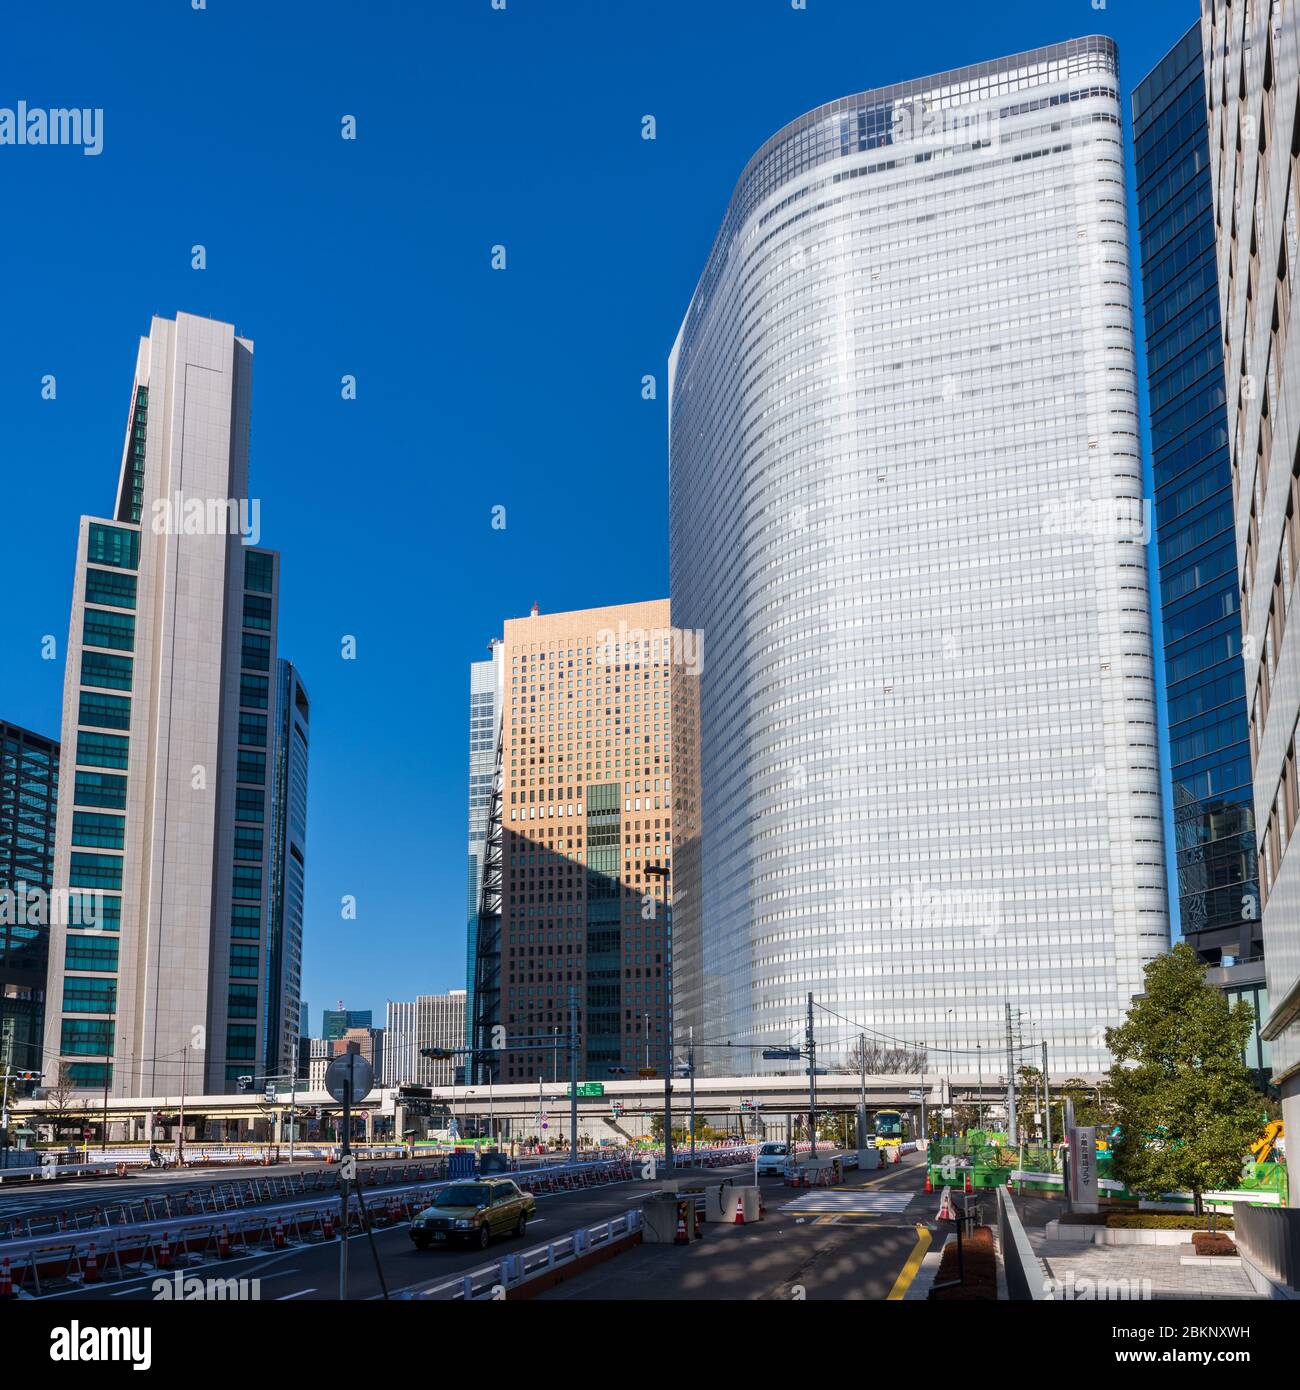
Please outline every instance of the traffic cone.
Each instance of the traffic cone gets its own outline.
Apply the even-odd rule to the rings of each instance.
[[[14,1289],[9,1258],[5,1257],[0,1264],[0,1301],[16,1299],[16,1294]]]
[[[689,1244],[689,1237],[687,1230],[685,1217],[686,1207],[684,1202],[678,1202],[677,1207],[677,1221],[674,1239],[674,1244],[681,1245]]]
[[[157,1267],[161,1269],[171,1268],[173,1263],[172,1253],[168,1233],[164,1232],[157,1252],[156,1263]]]
[[[218,1254],[219,1258],[229,1258],[231,1253],[229,1237],[225,1226],[222,1226],[218,1232],[217,1243]]]
[[[274,1248],[279,1249],[285,1248],[285,1237],[283,1221],[282,1217],[277,1216],[273,1232],[273,1244]]]
[[[734,1225],[742,1225],[746,1224],[745,1219],[743,1198],[738,1198],[735,1211]]]
[[[96,1243],[92,1242],[89,1249],[83,1273],[83,1283],[95,1283],[100,1281]]]
[[[969,1194],[973,1193],[973,1185],[971,1173],[968,1169],[965,1174],[964,1185],[964,1193]]]
[[[933,1184],[930,1171],[927,1167],[923,1192],[927,1195],[933,1193]]]
[[[331,1240],[334,1235],[334,1230],[333,1217],[331,1212],[327,1211],[322,1218],[322,1238],[326,1240]]]

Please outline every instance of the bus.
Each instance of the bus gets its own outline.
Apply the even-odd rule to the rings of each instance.
[[[878,1149],[901,1144],[904,1139],[904,1121],[900,1111],[888,1109],[877,1110],[875,1117],[875,1142]]]

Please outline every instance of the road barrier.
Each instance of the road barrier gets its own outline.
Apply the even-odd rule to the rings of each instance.
[[[1032,1248],[1015,1208],[1013,1198],[1000,1186],[997,1190],[999,1254],[1003,1265],[1009,1299],[1019,1301],[1049,1301],[1051,1297],[1042,1268]]]
[[[166,1237],[171,1258],[180,1264],[220,1253],[224,1237],[230,1251],[273,1247],[276,1223],[282,1219],[286,1236],[298,1244],[334,1239],[340,1204],[332,1171],[223,1184],[224,1191],[216,1202],[204,1191],[150,1198],[109,1209],[96,1207],[100,1220],[79,1228],[63,1212],[54,1231],[8,1238],[2,1253],[11,1259],[16,1286],[39,1294],[53,1284],[76,1284],[84,1281],[86,1255],[95,1246],[99,1272],[112,1271],[118,1277],[158,1269],[158,1245]],[[554,1166],[538,1175],[550,1179],[550,1187],[536,1185],[530,1173],[523,1185],[534,1192],[572,1190],[581,1174],[589,1186],[603,1186],[640,1178],[636,1165],[619,1158],[592,1163]],[[396,1182],[406,1173],[408,1186],[392,1194],[405,1221],[429,1203],[431,1196],[449,1183],[446,1178],[426,1176],[434,1164],[410,1164],[383,1170]],[[348,1211],[348,1231],[360,1230],[360,1210],[354,1196]],[[109,1210],[125,1218],[131,1212],[142,1213],[138,1219],[109,1220]],[[368,1204],[371,1221],[380,1212]],[[283,1201],[282,1190],[299,1199]]]
[[[621,1215],[590,1227],[580,1228],[559,1239],[520,1253],[511,1255],[463,1275],[402,1291],[396,1297],[403,1300],[480,1301],[528,1297],[564,1277],[641,1241],[641,1210],[631,1209]]]

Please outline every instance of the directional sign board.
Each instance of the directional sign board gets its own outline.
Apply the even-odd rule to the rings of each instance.
[[[325,1087],[332,1097],[341,1104],[345,1097],[345,1083],[351,1082],[350,1104],[355,1104],[369,1094],[373,1085],[373,1070],[369,1061],[358,1053],[346,1053],[335,1058],[326,1070]]]

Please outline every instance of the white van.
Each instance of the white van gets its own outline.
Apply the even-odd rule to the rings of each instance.
[[[789,1145],[784,1142],[772,1142],[762,1143],[758,1150],[756,1168],[758,1174],[770,1173],[783,1174],[789,1152]]]

